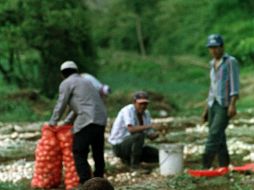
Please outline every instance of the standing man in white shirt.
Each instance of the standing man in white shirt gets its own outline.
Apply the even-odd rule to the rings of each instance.
[[[152,127],[150,114],[147,108],[149,102],[147,93],[143,91],[139,91],[134,94],[133,99],[133,104],[130,104],[122,108],[118,114],[113,124],[112,130],[108,141],[112,144],[114,153],[118,157],[120,157],[123,162],[129,165],[133,169],[138,169],[140,166],[140,162],[145,162],[158,163],[158,150],[150,146],[144,145],[145,137],[147,137],[152,140],[158,137],[158,133]]]

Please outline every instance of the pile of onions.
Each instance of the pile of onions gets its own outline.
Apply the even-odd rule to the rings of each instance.
[[[42,128],[42,136],[38,143],[36,147],[35,154],[35,159],[34,172],[31,184],[32,188],[52,188],[57,187],[61,184],[62,176],[62,169],[64,169],[64,175],[65,179],[64,179],[66,190],[68,190],[78,186],[79,178],[77,174],[73,157],[72,148],[73,137],[71,130],[72,126],[68,125],[59,127],[51,127],[45,124]]]
[[[62,157],[64,168],[65,180],[64,178],[65,185],[67,190],[71,189],[74,187],[78,186],[79,182],[79,178],[76,171],[75,164],[73,157],[72,148],[73,139],[73,135],[71,131],[72,126],[68,125],[60,127],[59,127],[57,131],[57,137],[62,153]]]
[[[62,155],[58,141],[55,135],[55,133],[54,128],[52,128],[48,126],[43,126],[42,131],[42,136],[38,143],[36,147],[35,154],[36,161],[35,161],[33,178],[31,183],[32,187],[45,188],[49,188],[56,187],[61,184],[62,164],[62,160],[61,162]]]

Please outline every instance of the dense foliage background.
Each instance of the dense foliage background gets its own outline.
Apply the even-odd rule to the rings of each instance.
[[[164,121],[159,124],[160,137],[155,144],[158,148],[162,143],[185,143],[189,149],[189,157],[185,158],[185,168],[200,167],[201,154],[200,149],[204,144],[207,132],[207,128],[200,126],[200,121],[198,116],[202,113],[209,86],[209,69],[208,62],[210,58],[206,46],[207,35],[214,33],[221,33],[224,38],[226,51],[238,59],[241,70],[240,77],[241,85],[240,98],[238,102],[238,115],[232,120],[228,132],[228,139],[232,157],[232,164],[237,166],[246,162],[248,157],[253,163],[253,123],[254,103],[253,99],[254,85],[253,71],[254,67],[254,0],[248,0],[105,0],[0,0],[0,120],[1,148],[0,152],[1,168],[11,168],[9,162],[18,163],[17,159],[22,158],[20,164],[26,166],[24,158],[28,161],[34,161],[34,149],[40,134],[41,125],[49,119],[58,94],[58,86],[62,80],[59,70],[61,63],[66,60],[74,60],[78,65],[81,72],[87,72],[95,75],[98,79],[112,88],[112,92],[105,100],[108,111],[110,125],[120,108],[129,103],[133,92],[141,89],[149,92],[151,102],[149,106],[153,118],[175,116],[171,118],[160,118]],[[114,180],[121,178],[123,182],[116,183],[117,189],[144,189],[148,190],[159,189],[182,189],[186,190],[203,189],[216,189],[249,190],[253,189],[253,179],[250,173],[232,173],[220,178],[193,178],[185,174],[162,179],[154,176],[133,176],[126,178],[122,174],[124,168],[118,168],[119,164],[109,162],[114,160],[108,156],[106,164],[107,176]],[[7,182],[0,182],[0,189],[7,190],[13,189],[26,190],[30,188],[30,178],[17,183]],[[105,154],[112,150],[110,145],[106,142]],[[131,185],[127,185],[131,178],[140,179]],[[108,125],[106,129],[106,137],[110,129]],[[14,172],[19,171],[15,165]]]
[[[253,65],[254,53],[254,22],[253,17],[254,2],[250,0],[216,0],[212,1],[206,0],[195,1],[177,0],[69,0],[62,1],[37,0],[0,0],[0,68],[1,84],[0,88],[2,99],[7,99],[7,103],[3,103],[0,107],[0,112],[3,118],[27,120],[44,118],[33,116],[43,112],[43,116],[48,117],[51,109],[52,101],[56,98],[58,86],[61,80],[59,72],[59,67],[62,62],[69,59],[76,61],[79,65],[81,72],[85,71],[94,74],[102,81],[112,86],[113,92],[109,100],[109,110],[116,110],[126,103],[128,96],[124,99],[118,98],[139,89],[143,89],[161,94],[166,99],[165,104],[171,102],[176,110],[181,110],[184,106],[184,111],[192,109],[200,100],[205,98],[208,84],[207,69],[207,64],[209,57],[205,46],[207,37],[210,33],[219,33],[224,36],[226,50],[237,57],[242,68],[248,68]],[[163,109],[169,112],[170,108],[164,105]],[[33,98],[33,105],[28,103]],[[112,104],[116,108],[110,108]],[[17,117],[13,115],[24,115]]]
[[[115,1],[108,1],[107,6],[103,6],[104,8],[98,9],[96,15],[93,16],[93,33],[95,40],[97,46],[120,49],[130,51],[137,51],[141,53],[171,56],[177,54],[193,53],[202,56],[206,54],[205,44],[207,35],[211,33],[220,33],[224,35],[227,48],[242,61],[249,63],[253,61],[253,37],[252,33],[254,25],[253,20],[253,14],[254,3],[249,0],[244,1],[236,0],[227,0],[223,1],[217,0],[212,1],[206,0],[197,1],[175,0],[163,0],[159,1],[153,0],[145,0]]]

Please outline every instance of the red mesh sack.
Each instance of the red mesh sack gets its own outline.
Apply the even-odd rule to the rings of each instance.
[[[42,128],[42,136],[40,140],[38,141],[35,152],[35,161],[33,179],[32,177],[31,186],[34,188],[50,188],[59,186],[61,182],[62,166],[62,156],[61,149],[60,149],[58,141],[55,134],[55,128],[49,127],[48,125],[44,125]]]
[[[66,188],[66,190],[68,190],[73,189],[73,188],[78,186],[79,182],[79,178],[77,173],[76,171],[75,164],[73,156],[72,147],[73,141],[73,137],[72,130],[71,132],[72,126],[70,125],[64,125],[66,126],[62,126],[57,129],[57,139],[58,139],[62,154],[62,158],[63,162],[65,178],[64,180]]]

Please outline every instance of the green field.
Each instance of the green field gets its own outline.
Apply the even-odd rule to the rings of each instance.
[[[166,57],[158,57],[152,56],[142,57],[135,53],[129,53],[110,50],[100,50],[98,61],[100,68],[97,72],[97,78],[101,81],[111,86],[112,92],[106,100],[109,116],[114,117],[120,108],[131,102],[132,93],[137,90],[145,90],[149,92],[151,100],[150,109],[152,113],[153,117],[160,117],[160,111],[165,110],[169,116],[181,116],[200,115],[202,111],[208,93],[209,79],[209,72],[208,63],[209,57],[206,59],[191,55],[181,55],[170,58]],[[4,100],[0,106],[0,121],[43,121],[49,118],[56,99],[47,99],[34,89],[24,89],[20,90],[12,86],[8,86],[2,82],[1,93],[0,97]],[[253,84],[254,79],[252,78],[253,66],[245,66],[241,68],[241,92],[238,104],[239,111],[245,111],[254,107]],[[35,92],[35,98],[32,97]]]
[[[197,117],[201,114],[207,94],[209,82],[208,74],[209,70],[207,66],[208,59],[200,58],[193,55],[183,55],[170,58],[162,57],[142,57],[134,53],[119,52],[110,50],[100,50],[99,55],[99,59],[100,69],[97,73],[97,78],[105,83],[110,85],[113,91],[106,100],[106,104],[109,112],[109,117],[114,117],[119,109],[123,106],[131,102],[131,96],[134,91],[142,89],[149,92],[151,100],[150,108],[153,117],[160,117],[161,110],[167,111],[168,115],[181,119],[172,126],[167,126],[166,133],[161,133],[161,137],[158,142],[155,142],[155,146],[159,146],[163,142],[175,143],[179,142],[200,145],[204,142],[205,134],[200,135],[195,133],[191,134],[186,134],[185,127],[193,127],[197,122],[191,124],[191,116]],[[4,101],[0,106],[1,111],[0,120],[9,122],[38,121],[48,121],[56,99],[48,99],[42,96],[33,89],[24,89],[20,90],[13,86],[9,87],[2,83],[1,93],[1,97]],[[115,189],[122,190],[134,190],[138,189],[147,190],[176,190],[180,189],[185,190],[193,190],[202,189],[211,190],[215,187],[219,190],[252,190],[252,182],[250,176],[236,173],[232,173],[225,176],[213,179],[193,178],[185,174],[173,177],[161,178],[149,176],[154,181],[148,184],[141,181],[131,185],[123,185],[117,184]],[[241,70],[241,95],[238,104],[238,109],[240,113],[237,119],[252,117],[253,111],[251,111],[254,105],[253,96],[253,80],[252,73],[253,67],[244,66]],[[229,137],[233,138],[237,136],[239,140],[245,141],[251,144],[253,141],[248,131],[251,126],[243,129],[240,124],[236,129],[230,130]],[[30,180],[24,180],[16,184],[10,183],[0,183],[0,190],[6,190],[16,189],[19,190],[27,190],[30,185]],[[185,168],[200,168],[200,155],[196,155],[185,159]],[[30,161],[33,156],[33,151],[24,152],[13,152],[12,157],[7,158],[13,160],[21,158],[25,155]],[[107,165],[107,175],[115,178],[123,169],[118,169],[109,162]],[[232,154],[232,163],[238,165],[243,164],[242,157],[249,153],[245,151],[240,154]],[[185,124],[180,120],[185,116]],[[106,150],[109,151],[109,146],[106,142]],[[7,156],[3,154],[3,159]]]

